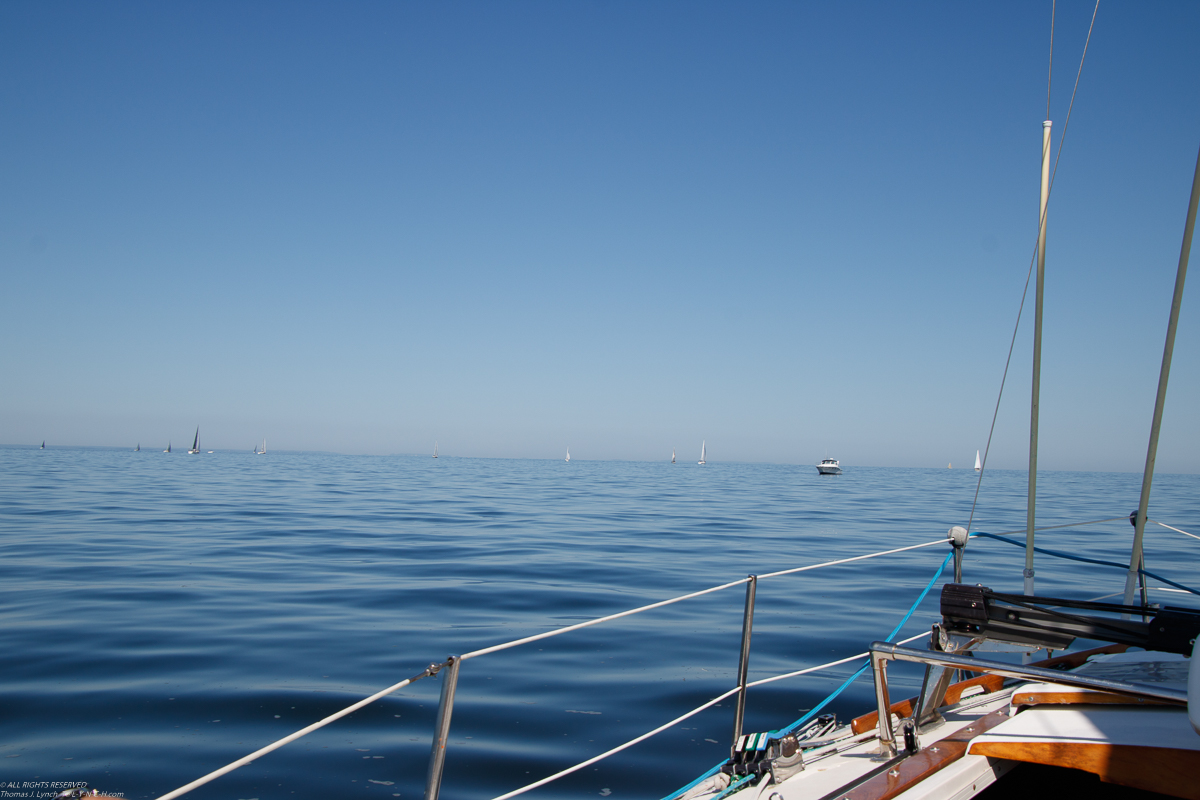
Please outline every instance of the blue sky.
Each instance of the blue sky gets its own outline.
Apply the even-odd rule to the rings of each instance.
[[[827,453],[853,465],[968,466],[983,445],[1036,232],[1041,123],[1045,115],[1050,3],[872,3],[8,3],[0,5],[0,374],[0,443],[154,446],[187,440],[198,423],[207,447],[247,449],[265,436],[272,447],[362,453],[430,452],[436,439],[444,455],[575,458],[692,460],[707,439],[709,460],[811,463]],[[1200,125],[1195,75],[1200,74],[1200,4],[1102,3],[1049,211],[1041,466],[1048,469],[1141,470]],[[1163,471],[1200,472],[1200,301],[1194,276],[1185,297],[1158,466]],[[1027,457],[1031,317],[1025,317],[990,465],[1022,469]],[[1052,112],[1057,146],[1093,4],[1058,3]]]

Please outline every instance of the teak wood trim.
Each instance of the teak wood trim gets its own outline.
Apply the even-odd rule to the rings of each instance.
[[[1029,664],[1029,666],[1052,669],[1057,668],[1074,668],[1080,666],[1090,657],[1096,655],[1121,653],[1129,649],[1127,644],[1111,644],[1104,646],[1062,655]]]
[[[984,693],[991,693],[1001,689],[1003,682],[1003,677],[994,675],[983,675],[951,685],[947,690],[945,704],[952,705],[960,700],[964,690],[976,686],[984,686]],[[878,723],[878,711],[863,715],[852,720],[851,727],[854,734],[859,734],[874,728]],[[910,716],[913,712],[913,708],[918,698],[914,697],[891,704],[889,708],[891,713],[903,718]]]
[[[940,770],[962,758],[967,752],[970,740],[1009,718],[1005,711],[997,711],[983,717],[969,726],[941,740],[932,743],[915,754],[902,759],[885,772],[876,775],[848,790],[840,791],[831,796],[843,800],[890,800]]]
[[[1013,706],[1095,704],[1144,705],[1176,705],[1168,701],[1122,695],[1099,691],[1075,691],[1063,690],[1061,691],[1043,691],[1023,692],[1014,694],[1011,702]]]
[[[1195,779],[1200,770],[1200,751],[1195,750],[1100,743],[1062,742],[1022,742],[982,742],[969,745],[970,754],[1083,770],[1098,775],[1102,781],[1193,800],[1200,800],[1200,782]]]

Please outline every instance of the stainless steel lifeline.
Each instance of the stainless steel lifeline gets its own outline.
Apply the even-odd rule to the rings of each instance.
[[[981,672],[1017,679],[1030,679],[1133,696],[1158,699],[1187,705],[1187,692],[1147,684],[1135,684],[1062,671],[904,647],[885,642],[875,641],[870,647],[871,659],[875,682],[879,727],[880,757],[890,758],[896,754],[895,738],[889,711],[891,706],[886,675],[886,663],[895,660]]]

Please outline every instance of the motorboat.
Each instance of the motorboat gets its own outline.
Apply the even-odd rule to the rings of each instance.
[[[839,461],[831,458],[825,458],[815,466],[820,474],[825,475],[838,475],[842,474]]]

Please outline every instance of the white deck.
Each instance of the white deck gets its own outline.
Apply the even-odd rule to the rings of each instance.
[[[823,751],[819,750],[806,757],[806,768],[779,785],[750,790],[755,797],[761,790],[765,799],[776,793],[780,796],[771,800],[811,800],[837,791],[877,769],[883,762],[876,760],[877,742],[872,731],[855,738],[856,744],[831,746]],[[984,757],[966,755],[897,797],[907,800],[934,797],[944,800],[965,800],[992,783],[1010,767],[1011,763]],[[1012,690],[1005,690],[985,697],[972,697],[955,707],[943,709],[944,723],[920,736],[922,747],[936,746],[936,742],[964,729],[988,714],[1007,707]]]
[[[1118,746],[1159,747],[1200,751],[1200,736],[1190,726],[1185,708],[1165,706],[1123,706],[1071,705],[1065,706],[1042,706],[1029,708],[973,740],[972,745],[988,743],[1052,742],[1062,744],[1097,744]],[[1059,688],[1051,684],[1041,684],[1048,690]],[[1022,691],[1034,690],[1031,685],[1022,687]]]

